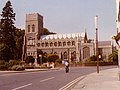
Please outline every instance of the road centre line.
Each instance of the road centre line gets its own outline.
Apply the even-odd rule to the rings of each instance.
[[[24,85],[13,89],[11,90],[16,90],[29,86],[33,84],[31,83]]]
[[[40,82],[44,82],[52,79],[56,77],[50,77],[52,78],[48,78],[40,81]]]

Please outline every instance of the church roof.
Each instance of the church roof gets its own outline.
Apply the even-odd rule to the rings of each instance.
[[[86,32],[85,34],[85,32],[81,33],[77,33],[65,34],[53,34],[47,35],[43,35],[40,37],[42,41],[43,40],[54,39],[60,39],[65,38],[63,39],[67,38],[71,38],[80,37],[85,37]]]

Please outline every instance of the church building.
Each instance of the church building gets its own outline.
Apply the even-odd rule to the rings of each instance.
[[[60,58],[70,60],[68,61],[73,61],[78,62],[85,59],[91,57],[89,56],[95,55],[95,42],[89,42],[88,44],[88,40],[89,40],[87,36],[87,32],[77,33],[61,34],[57,34],[43,35],[43,27],[44,29],[43,22],[43,16],[37,13],[33,13],[31,14],[27,14],[26,17],[26,27],[25,31],[26,43],[26,51],[25,51],[27,56],[32,56],[36,59],[40,56],[38,52],[40,50],[41,50],[46,54],[55,54],[59,55]],[[105,42],[104,45],[100,47],[101,53],[102,54],[107,55],[106,57],[108,57],[107,53],[111,54],[112,52],[112,45],[111,40],[106,46]],[[107,51],[108,50],[110,51]],[[104,53],[105,51],[105,54]]]

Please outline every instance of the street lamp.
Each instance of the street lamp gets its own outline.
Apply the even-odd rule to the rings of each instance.
[[[42,66],[42,56],[43,55],[39,54],[41,64]]]
[[[99,63],[98,50],[98,16],[96,14],[95,19],[95,23],[96,35],[96,50],[97,62],[97,73],[99,73]]]

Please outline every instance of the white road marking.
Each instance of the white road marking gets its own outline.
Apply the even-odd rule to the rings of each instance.
[[[56,77],[50,77],[52,78],[48,78],[40,81],[40,82],[44,82],[52,79]]]
[[[87,76],[81,76],[76,79],[72,81],[66,85],[59,89],[60,90],[68,90],[76,83],[86,77]]]
[[[32,83],[28,84],[15,88],[11,90],[17,90],[28,86],[32,85]]]

